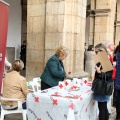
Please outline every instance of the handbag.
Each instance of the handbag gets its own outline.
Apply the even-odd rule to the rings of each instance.
[[[106,76],[107,76],[106,73],[104,78],[103,80],[103,76],[102,74],[102,79],[100,78],[95,78],[92,84],[92,88],[91,88],[94,93],[105,95],[110,95],[108,96],[112,95],[114,84],[112,80],[111,79],[110,80],[108,76],[108,80]]]

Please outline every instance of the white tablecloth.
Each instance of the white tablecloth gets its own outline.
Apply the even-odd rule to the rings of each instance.
[[[82,86],[81,85],[80,90],[76,91],[64,90],[62,91],[58,90],[58,87],[51,88],[46,90],[33,93],[29,93],[27,97],[27,108],[28,120],[96,120],[96,119],[98,115],[98,111],[97,102],[93,100],[93,96],[92,94],[91,87],[87,86]]]

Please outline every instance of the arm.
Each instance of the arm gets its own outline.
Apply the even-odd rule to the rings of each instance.
[[[25,77],[23,81],[22,79],[21,82],[22,91],[25,96],[26,97],[29,92],[28,89],[26,82],[26,81]]]
[[[95,69],[96,67],[96,71],[99,77],[102,78],[102,76],[104,80],[106,76],[106,80],[111,79],[112,79],[112,71],[103,72],[99,69],[101,69],[101,64],[98,68],[96,65]]]

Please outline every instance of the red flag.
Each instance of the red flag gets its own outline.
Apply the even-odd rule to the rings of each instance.
[[[4,66],[4,62],[6,50],[6,43],[7,39],[8,27],[8,6],[5,2],[1,1],[0,2],[0,94],[1,92],[1,88],[3,76]]]

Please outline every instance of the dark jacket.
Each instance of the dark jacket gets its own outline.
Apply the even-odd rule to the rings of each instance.
[[[42,81],[52,87],[55,86],[57,86],[59,81],[63,81],[66,75],[66,73],[64,69],[63,62],[58,59],[57,55],[54,55],[47,61],[46,66],[41,76],[41,81]]]
[[[120,90],[120,52],[117,52],[116,57],[117,64],[115,65],[117,65],[116,69],[116,73],[115,84],[115,88],[116,90]]]
[[[108,71],[108,72],[103,73],[105,72],[103,72],[99,74],[100,73],[95,72],[95,78],[100,78],[102,81],[102,76],[104,81],[106,75],[106,80],[111,80],[112,82],[112,71]],[[96,93],[92,94],[94,95],[93,98],[94,96],[94,100],[101,102],[104,102],[109,101],[110,97],[110,96],[98,94]]]

